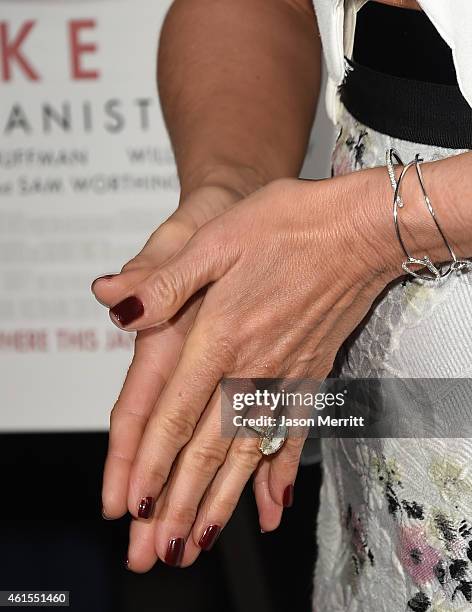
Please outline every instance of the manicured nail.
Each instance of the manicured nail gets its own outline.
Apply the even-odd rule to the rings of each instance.
[[[113,307],[110,311],[122,326],[128,325],[143,315],[144,309],[142,302],[135,296],[129,296]]]
[[[290,507],[293,505],[294,491],[294,487],[292,483],[285,488],[283,495],[283,506],[286,507]]]
[[[105,279],[110,279],[114,277],[116,275],[114,274],[107,274],[109,275],[105,275],[95,278],[97,279],[94,279],[91,285],[92,290],[93,288],[95,283],[100,280]]]
[[[141,499],[138,508],[138,517],[141,518],[147,519],[151,516],[153,508],[153,497],[145,497]]]
[[[266,533],[261,527],[260,532],[262,534]]]
[[[209,551],[213,546],[221,531],[221,526],[214,524],[208,526],[203,533],[198,543],[201,549],[205,551]]]
[[[184,538],[174,538],[169,541],[164,561],[169,565],[176,567],[180,566],[184,552],[185,546],[185,542]]]
[[[123,562],[124,568],[128,570],[129,568],[129,561],[127,557],[126,557]]]

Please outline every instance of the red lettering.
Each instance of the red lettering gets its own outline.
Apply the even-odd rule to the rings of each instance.
[[[94,43],[85,43],[80,41],[80,34],[81,30],[86,29],[95,28],[96,24],[95,20],[90,19],[88,20],[74,20],[69,22],[70,42],[71,66],[72,78],[77,80],[88,79],[96,79],[100,76],[98,70],[88,69],[83,68],[82,63],[82,56],[87,53],[89,54],[96,52],[98,46]]]
[[[59,351],[88,351],[92,352],[98,350],[98,340],[96,332],[94,329],[75,330],[65,329],[59,329],[56,331],[57,347]]]
[[[8,23],[4,22],[0,22],[0,45],[1,63],[2,79],[8,82],[11,78],[12,72],[11,68],[14,61],[21,68],[28,79],[35,81],[39,80],[39,74],[33,68],[24,55],[20,48],[23,43],[35,24],[35,21],[26,21],[20,29],[15,39],[11,41],[9,39],[9,32]]]
[[[48,349],[48,334],[46,330],[38,329],[17,329],[19,330],[4,331],[0,331],[0,350],[1,352],[9,350],[21,353],[36,352],[46,352]]]

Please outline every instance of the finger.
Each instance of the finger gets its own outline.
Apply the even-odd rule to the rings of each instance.
[[[133,571],[140,573],[146,572],[150,570],[158,559],[154,541],[158,514],[163,504],[166,492],[166,487],[164,487],[161,498],[158,501],[155,506],[153,515],[149,521],[139,521],[132,519],[130,526],[130,534],[127,561],[127,568]]]
[[[155,520],[147,522],[138,521],[133,519],[130,525],[130,543],[128,548],[127,561],[126,565],[129,570],[138,573],[143,573],[149,571],[155,564],[158,559],[154,544],[154,537],[156,521]]]
[[[284,416],[299,424],[287,428],[287,436],[281,448],[274,454],[265,458],[269,466],[267,485],[270,497],[276,505],[283,509],[291,507],[294,500],[294,485],[305,440],[309,432],[309,426],[300,424],[305,422],[312,412],[313,408],[302,403],[298,401],[284,410]],[[275,528],[263,508],[262,517],[260,514],[261,526],[265,532]],[[296,398],[300,388],[297,382],[294,386],[289,383],[292,392]]]
[[[105,465],[102,491],[103,511],[106,518],[117,518],[126,512],[130,469],[140,443],[149,416],[174,367],[184,339],[201,303],[201,297],[197,295],[197,299],[189,301],[167,325],[139,332],[135,341],[135,353],[118,400],[114,407],[110,421],[109,449]]]
[[[150,357],[150,350],[155,350],[148,345],[154,342],[155,330],[147,330],[135,341],[135,352],[119,397],[111,413],[108,451],[104,469],[102,492],[103,515],[107,518],[117,518],[123,515],[127,509],[127,498],[130,470],[150,413],[161,391],[170,372],[170,365],[164,358],[161,364],[155,364]]]
[[[200,306],[201,300],[188,304],[172,321],[170,325],[139,332],[135,341],[135,352],[120,395],[112,411],[110,421],[109,447],[105,465],[102,491],[103,511],[106,518],[116,518],[126,513],[129,478],[129,473],[150,414],[155,405],[162,390],[173,369],[184,338],[192,319]]]
[[[269,479],[269,489],[272,499],[283,508],[288,508],[292,506],[294,499],[294,486],[305,438],[297,433],[295,437],[288,437],[283,446],[278,453],[274,455],[270,462]]]
[[[270,493],[269,480],[269,475],[271,463],[270,458],[263,458],[258,466],[254,475],[253,485],[253,489],[258,510],[261,532],[265,532],[272,531],[279,526],[281,519],[283,510],[283,506],[274,501]]]
[[[173,258],[153,272],[145,279],[137,284],[110,309],[110,318],[119,327],[128,330],[141,330],[160,324],[174,316],[187,300],[199,290],[224,275],[235,260],[236,255],[230,248],[226,248],[217,230],[204,229],[214,224],[215,220],[197,232]]]
[[[151,272],[152,268],[145,266],[137,268],[123,271],[118,274],[107,275],[96,278],[92,283],[91,290],[98,302],[103,305],[108,307],[120,300],[121,296],[127,294],[131,288],[148,277]]]
[[[174,509],[168,500],[169,488],[166,486],[163,490],[157,503],[161,506],[160,510],[156,512],[156,516],[153,545],[158,558],[173,567],[185,567],[191,565],[198,557],[201,551],[193,542],[186,537],[177,535],[168,539],[164,548],[161,545],[161,538],[159,537],[162,526],[162,522],[168,513],[173,513]]]
[[[101,304],[109,307],[118,302],[138,283],[146,278],[155,267],[161,265],[177,252],[190,238],[196,228],[189,228],[181,219],[181,211],[179,208],[152,234],[140,252],[122,268],[121,273],[101,276],[92,281],[91,289],[97,299]]]
[[[144,434],[131,471],[128,499],[128,508],[132,515],[146,519],[152,511],[152,506],[168,477],[172,465],[177,455],[192,437],[197,423],[226,368],[228,361],[222,350],[218,353],[214,348],[209,346],[209,334],[196,322],[186,339],[182,349],[178,363],[149,418]]]
[[[167,491],[164,505],[158,516],[158,524],[156,532],[156,549],[160,558],[170,565],[190,564],[202,548],[209,550],[216,540],[220,531],[218,525],[209,526],[204,541],[199,542],[200,548],[188,537],[196,518],[200,502],[213,478],[225,459],[231,440],[221,435],[221,422],[220,393],[219,388],[213,395],[196,428],[191,440],[180,453],[172,471],[172,475],[166,484]]]
[[[222,531],[235,509],[242,492],[247,482],[257,467],[261,459],[257,438],[238,435],[233,441],[227,454],[225,462],[220,468],[212,482],[199,509],[192,532],[193,543],[199,547],[207,536],[209,527],[217,525]]]
[[[270,457],[270,462],[269,477],[268,481],[270,494],[275,503],[285,508],[291,507],[294,499],[294,484],[305,440],[309,432],[309,426],[300,424],[288,428],[287,437],[283,445],[278,452]],[[311,414],[312,410],[310,406],[296,404],[290,407],[290,412],[285,415],[301,423]]]
[[[130,526],[130,534],[128,552],[126,564],[127,568],[138,573],[148,572],[159,559],[155,546],[155,533],[158,526],[158,517],[164,504],[167,493],[167,486],[164,486],[162,493],[155,505],[153,514],[149,521],[140,521],[132,519]]]

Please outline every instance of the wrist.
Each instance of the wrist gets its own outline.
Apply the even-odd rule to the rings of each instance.
[[[405,274],[401,265],[407,258],[397,235],[393,214],[393,198],[394,194],[385,166],[348,174],[354,182],[351,188],[353,193],[365,194],[363,201],[364,205],[358,215],[354,210],[355,216],[359,221],[357,231],[363,236],[369,261],[370,269],[387,283]],[[413,165],[403,177],[400,193],[405,206],[398,208],[398,226],[404,246],[411,257],[422,261],[426,255],[435,265],[451,261],[451,255],[443,239],[425,202],[424,195],[415,167]],[[466,219],[461,218],[461,207],[459,202],[455,201],[455,187],[464,178],[455,171],[458,167],[453,157],[421,164],[421,171],[428,196],[432,205],[436,219],[449,244],[458,258],[469,258],[471,254],[469,245],[470,227]],[[400,167],[396,172],[397,179],[400,173]]]
[[[434,212],[434,218],[428,209],[423,191],[415,167],[411,168],[405,176],[401,189],[404,206],[399,212],[399,227],[408,252],[413,258],[422,259],[427,255],[435,265],[450,262],[452,258],[447,242],[458,258],[467,258],[471,256],[469,244],[470,228],[467,220],[461,217],[462,208],[457,200],[457,186],[464,180],[458,169],[457,160],[453,157],[431,162],[421,163],[421,172],[426,193]],[[446,237],[445,241],[441,233]]]
[[[396,234],[393,219],[393,193],[386,168],[381,166],[354,172],[337,178],[336,180],[345,180],[346,197],[347,207],[346,216],[349,220],[355,253],[364,266],[364,270],[373,280],[378,280],[380,285],[384,286],[403,274],[401,264],[405,258]]]
[[[229,209],[256,190],[261,187],[262,182],[258,175],[251,168],[224,164],[216,164],[198,170],[191,174],[187,173],[185,179],[180,181],[182,185],[178,208],[173,215],[173,220],[185,221],[185,225],[190,226],[191,231],[194,231],[215,217]]]
[[[197,167],[191,171],[182,172],[180,176],[181,190],[181,201],[186,198],[189,194],[197,189],[209,187],[218,188],[233,196],[235,201],[237,201],[246,197],[269,182],[262,172],[250,166],[246,166],[234,163],[217,162]]]

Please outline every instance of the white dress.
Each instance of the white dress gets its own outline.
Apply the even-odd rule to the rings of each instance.
[[[467,438],[453,439],[358,439],[326,439],[322,441],[323,477],[318,524],[318,556],[315,574],[314,609],[318,612],[436,612],[472,610],[472,440]],[[448,279],[440,287],[416,280],[395,283],[377,304],[341,361],[341,373],[356,378],[409,378],[414,377],[451,378],[472,377],[472,277],[470,273]],[[343,108],[337,121],[339,134],[333,156],[333,173],[341,174],[385,163],[385,150],[394,146],[405,160],[411,160],[417,152],[427,161],[462,152],[402,141],[376,132],[360,124]]]

